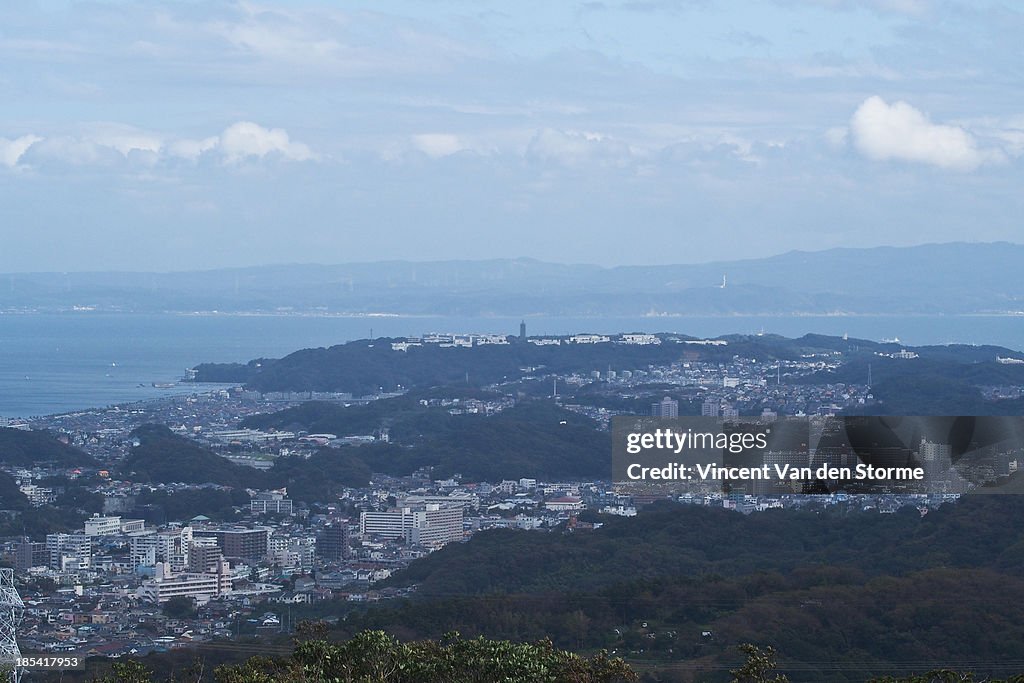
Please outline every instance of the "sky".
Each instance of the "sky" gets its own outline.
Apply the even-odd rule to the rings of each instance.
[[[9,0],[0,4],[0,272],[114,270],[167,271],[284,263],[532,257],[549,261],[614,265],[685,263],[759,257],[788,251],[958,241],[1021,241],[1024,206],[1024,2],[929,0],[474,0],[303,2]]]

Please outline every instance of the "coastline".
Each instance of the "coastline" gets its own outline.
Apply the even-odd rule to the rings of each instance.
[[[439,332],[515,335],[524,320],[531,336],[557,336],[582,332],[601,333],[641,332],[679,334],[708,338],[730,335],[777,335],[795,339],[809,333],[868,340],[899,339],[908,346],[963,345],[998,345],[1013,350],[1024,349],[1024,333],[1017,314],[929,315],[925,314],[746,316],[737,315],[620,317],[616,316],[557,317],[537,315],[517,316],[413,316],[286,311],[233,313],[219,311],[163,314],[92,311],[68,311],[64,313],[24,313],[0,315],[0,414],[12,417],[48,415],[157,397],[175,391],[151,386],[179,381],[187,369],[202,363],[242,363],[261,358],[279,358],[301,349],[327,347],[359,339],[384,337],[401,338]]]

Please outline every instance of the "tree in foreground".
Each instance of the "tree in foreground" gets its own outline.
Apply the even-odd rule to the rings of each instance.
[[[773,673],[777,666],[776,659],[776,651],[770,645],[763,649],[751,644],[743,644],[738,649],[748,657],[743,666],[730,672],[733,677],[732,683],[788,683],[788,677]],[[946,669],[938,669],[921,674],[914,674],[904,677],[885,676],[871,679],[868,683],[1024,683],[1024,674],[1016,675],[1006,679],[976,678],[974,674],[969,672],[964,673]]]
[[[738,649],[746,655],[747,659],[743,666],[729,672],[733,677],[733,683],[788,683],[788,678],[782,674],[772,675],[776,667],[776,651],[771,645],[762,649],[752,644],[742,644]]]
[[[637,683],[639,677],[623,660],[609,657],[603,652],[588,658],[554,648],[549,640],[532,643],[517,643],[480,638],[463,640],[458,633],[449,634],[439,642],[425,641],[402,643],[383,631],[366,631],[345,642],[336,644],[318,638],[298,643],[290,656],[283,659],[254,657],[241,664],[220,666],[214,674],[218,683]],[[112,675],[96,683],[151,683],[152,677],[139,663],[126,663],[115,667]]]
[[[944,669],[938,669],[922,674],[915,674],[905,677],[893,677],[887,676],[880,678],[873,679],[868,683],[1024,683],[1024,674],[1014,675],[1006,679],[996,679],[987,677],[977,678],[973,672],[960,672]]]

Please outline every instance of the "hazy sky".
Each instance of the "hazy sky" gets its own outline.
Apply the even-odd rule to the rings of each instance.
[[[574,2],[559,0],[443,0],[314,2],[87,2],[6,0],[0,8],[0,270],[168,270],[271,263],[532,256],[546,260],[614,264],[686,262],[766,255],[794,249],[966,240],[1021,240],[1024,191],[1024,2],[916,0],[653,0]]]

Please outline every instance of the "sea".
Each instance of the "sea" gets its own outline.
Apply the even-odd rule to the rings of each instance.
[[[62,413],[196,391],[195,385],[177,385],[187,369],[203,362],[244,362],[254,358],[275,358],[303,348],[328,346],[371,337],[417,336],[433,332],[519,334],[520,317],[438,317],[221,314],[121,314],[82,311],[63,313],[0,313],[0,416],[24,418]],[[814,333],[878,340],[897,339],[908,345],[963,343],[997,345],[1024,351],[1024,316],[832,316],[762,316],[594,318],[526,317],[528,335],[555,335],[576,333],[671,332],[707,337],[728,334],[776,334],[793,337]]]

